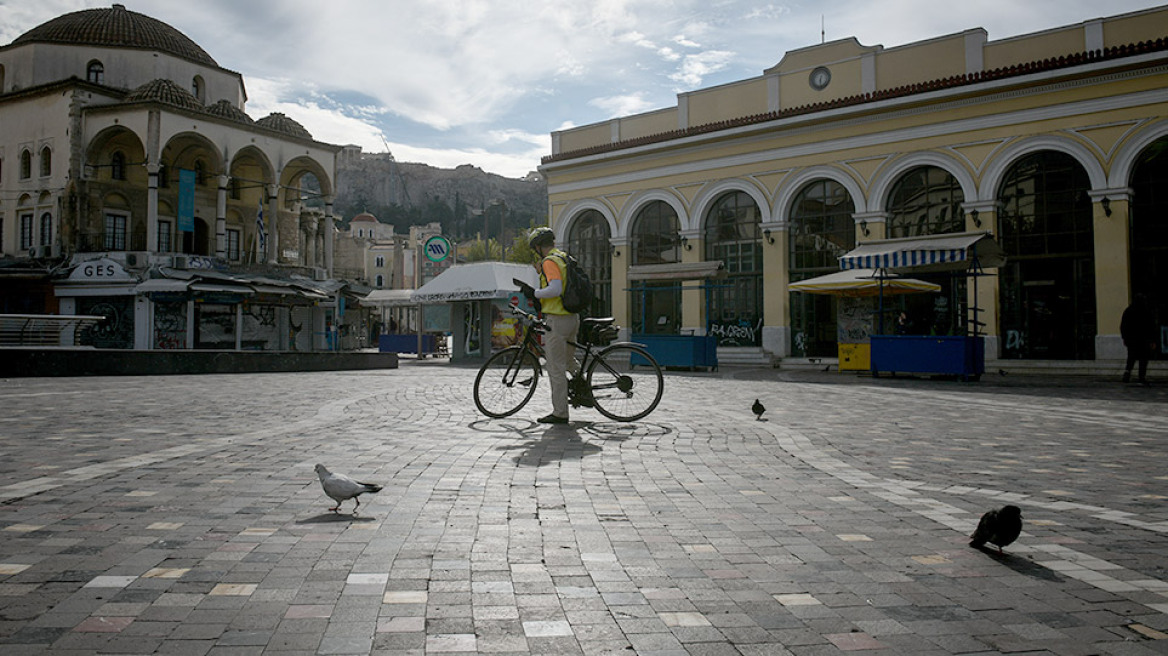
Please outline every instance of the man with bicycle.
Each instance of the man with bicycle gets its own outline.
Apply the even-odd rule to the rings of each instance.
[[[565,310],[562,301],[565,272],[567,266],[564,252],[556,248],[554,231],[548,227],[537,227],[529,234],[528,245],[541,257],[537,267],[539,274],[540,287],[537,291],[529,286],[521,290],[527,295],[536,299],[549,329],[544,338],[544,343],[553,409],[552,413],[539,419],[539,423],[554,424],[567,424],[569,419],[568,384],[568,367],[574,360],[574,348],[570,342],[576,336],[579,326],[579,315]]]

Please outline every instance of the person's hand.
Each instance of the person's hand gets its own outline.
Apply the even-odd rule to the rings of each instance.
[[[531,285],[524,282],[518,281],[517,282],[520,290],[527,298],[531,299],[535,299],[534,289]]]

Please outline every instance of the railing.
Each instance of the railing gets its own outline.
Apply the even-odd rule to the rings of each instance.
[[[103,230],[95,232],[82,232],[77,235],[77,252],[127,251],[147,251],[146,236],[127,233],[123,235],[118,235],[122,238],[120,242],[111,236],[107,243],[106,234]]]
[[[20,314],[0,314],[0,346],[77,346],[84,329],[96,325],[105,320],[103,315],[42,315]]]

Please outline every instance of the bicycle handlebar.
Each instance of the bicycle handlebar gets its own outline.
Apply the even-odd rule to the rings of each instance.
[[[527,312],[519,307],[515,304],[511,304],[510,306],[512,314],[519,316],[524,320],[542,330],[548,330],[548,327],[545,321],[534,314]]]

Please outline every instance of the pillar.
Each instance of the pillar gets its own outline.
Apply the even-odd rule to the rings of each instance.
[[[887,230],[886,226],[889,213],[881,211],[875,212],[857,212],[852,215],[856,225],[856,237],[857,243],[861,242],[885,239],[887,234]]]
[[[985,352],[988,359],[995,359],[1001,357],[1001,345],[999,329],[1000,277],[997,270],[988,270],[989,275],[978,278],[975,285],[973,278],[968,280],[967,301],[971,307],[975,304],[982,311],[977,313],[976,319],[984,324],[979,332],[985,336]],[[965,231],[970,232],[984,232],[997,233],[996,216],[998,212],[998,201],[981,201],[979,202],[967,202],[962,205],[965,216]]]
[[[267,246],[268,250],[267,257],[267,261],[272,264],[278,264],[279,242],[278,197],[278,185],[266,185],[264,188],[268,195],[267,200],[266,217],[265,217],[268,228]]]
[[[682,333],[691,332],[696,335],[704,335],[707,325],[706,291],[702,287],[707,281],[699,280],[697,281],[678,281],[682,286],[681,297],[682,309],[680,319]],[[687,230],[679,233],[681,241],[680,246],[680,261],[684,263],[697,263],[703,261],[704,251],[703,231],[695,230]]]
[[[1089,195],[1093,202],[1094,255],[1096,317],[1095,360],[1122,359],[1127,356],[1119,332],[1121,316],[1131,299],[1129,215],[1130,211],[1131,189],[1113,189],[1091,190]]]
[[[215,226],[216,239],[215,254],[217,258],[226,259],[226,213],[229,176],[221,174],[218,178],[218,185],[216,207],[216,228]]]
[[[148,176],[147,199],[146,238],[145,251],[150,252],[158,252],[158,184],[159,164],[155,161],[149,161],[146,166]],[[172,240],[174,236],[172,232]]]
[[[763,312],[762,349],[776,357],[788,357],[791,353],[791,327],[789,293],[787,289],[789,282],[789,235],[786,222],[768,222],[759,225],[762,235],[763,293]]]
[[[628,268],[631,257],[628,238],[611,238],[611,270],[612,314],[617,325],[621,326],[621,339],[628,339],[631,333],[631,292],[627,289],[631,286],[628,277]]]

